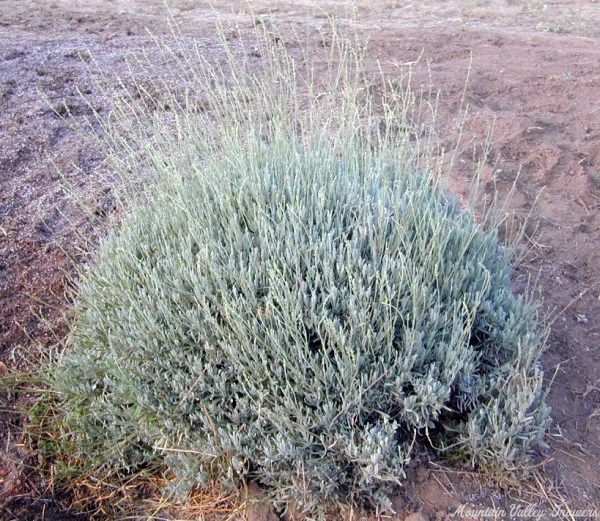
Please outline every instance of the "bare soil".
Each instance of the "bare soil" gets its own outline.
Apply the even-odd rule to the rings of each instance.
[[[538,285],[542,319],[552,326],[543,365],[549,380],[554,378],[549,396],[554,422],[548,437],[549,450],[540,456],[538,478],[506,490],[466,470],[446,469],[426,459],[409,470],[409,481],[397,496],[398,519],[419,510],[428,519],[446,519],[461,506],[505,508],[534,504],[544,520],[553,517],[552,505],[561,507],[555,518],[587,519],[592,517],[568,509],[600,509],[600,159],[600,4],[596,1],[479,0],[346,2],[306,0],[269,2],[224,1],[173,0],[170,14],[185,34],[211,40],[215,21],[249,28],[258,17],[275,20],[292,39],[295,27],[318,28],[331,16],[369,41],[368,60],[379,61],[388,76],[400,75],[400,65],[416,61],[413,84],[429,84],[441,93],[437,133],[449,149],[456,144],[465,99],[470,108],[464,126],[459,158],[451,174],[450,187],[464,197],[491,123],[495,128],[486,172],[498,171],[496,185],[503,194],[516,187],[508,206],[518,220],[528,219],[525,239],[528,251],[514,278],[515,291],[523,291],[531,278]],[[77,122],[91,112],[76,92],[81,89],[94,107],[107,111],[111,100],[95,87],[95,63],[118,74],[124,67],[124,53],[154,45],[145,28],[156,34],[168,34],[167,13],[160,0],[95,0],[89,1],[1,0],[0,5],[0,341],[0,376],[15,365],[14,349],[32,355],[53,349],[64,335],[65,290],[82,258],[80,247],[90,236],[101,232],[112,205],[111,188],[100,153],[70,121],[59,117],[67,108]],[[0,519],[75,519],[34,471],[38,463],[18,433],[26,418],[17,408],[19,397],[0,390],[6,403],[0,415]],[[80,188],[80,197],[93,212],[82,211],[64,185]],[[325,52],[315,44],[314,54]]]

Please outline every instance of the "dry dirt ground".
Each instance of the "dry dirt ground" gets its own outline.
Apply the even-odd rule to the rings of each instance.
[[[550,448],[543,456],[538,479],[505,491],[466,471],[445,469],[432,462],[421,463],[409,472],[410,481],[398,494],[399,519],[418,510],[428,519],[446,519],[462,505],[504,508],[511,519],[510,508],[533,503],[538,510],[513,514],[511,518],[591,518],[575,509],[600,509],[600,191],[600,3],[592,1],[488,0],[319,2],[315,0],[246,2],[174,0],[170,13],[186,34],[211,40],[214,21],[250,27],[258,15],[278,21],[290,37],[294,27],[319,28],[330,15],[369,41],[368,61],[379,60],[389,77],[399,74],[401,64],[417,60],[414,82],[429,83],[441,93],[437,133],[448,147],[455,145],[464,99],[469,106],[459,158],[451,174],[451,184],[460,194],[474,169],[491,122],[496,124],[486,171],[498,170],[497,185],[505,193],[514,182],[517,188],[508,206],[520,220],[529,215],[526,237],[527,254],[514,279],[515,290],[522,290],[529,276],[538,281],[542,318],[552,326],[543,363],[548,378],[555,377],[549,396],[554,422],[548,437]],[[19,346],[29,353],[51,349],[66,332],[61,324],[67,281],[81,261],[78,245],[98,228],[112,205],[110,184],[103,176],[102,157],[70,123],[57,116],[66,102],[77,121],[90,112],[76,94],[79,87],[95,107],[106,110],[110,101],[94,88],[94,60],[117,75],[122,70],[124,53],[153,45],[144,28],[157,34],[168,33],[165,8],[160,0],[54,0],[0,0],[0,341],[0,374],[14,364],[13,350]],[[24,415],[14,412],[12,395],[0,412],[0,519],[74,519],[38,478],[35,455],[27,451],[18,433]],[[79,210],[60,178],[81,189],[93,215]],[[560,505],[561,510],[553,513],[551,505]]]

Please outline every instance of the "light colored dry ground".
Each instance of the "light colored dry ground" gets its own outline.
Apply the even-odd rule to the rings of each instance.
[[[506,192],[516,179],[517,190],[509,206],[520,219],[531,213],[528,228],[529,254],[515,275],[515,290],[521,290],[530,274],[539,281],[543,315],[553,321],[544,366],[549,376],[557,374],[549,397],[555,422],[549,436],[548,462],[540,473],[547,481],[528,495],[529,483],[521,490],[500,491],[491,484],[463,472],[447,471],[430,462],[410,470],[411,483],[398,494],[398,505],[405,514],[421,509],[430,519],[442,519],[462,504],[511,506],[519,501],[543,501],[543,494],[563,496],[571,507],[600,507],[600,290],[598,273],[600,247],[600,3],[523,0],[455,0],[428,2],[309,1],[251,2],[216,0],[210,3],[184,0],[172,2],[170,14],[186,34],[211,40],[215,21],[249,27],[257,17],[276,20],[292,39],[293,27],[321,28],[330,16],[370,41],[368,57],[374,67],[377,59],[390,77],[399,74],[398,65],[422,57],[415,69],[415,83],[429,83],[441,92],[438,133],[449,148],[455,143],[463,93],[470,107],[460,159],[452,173],[451,185],[460,194],[474,168],[479,153],[469,143],[481,144],[493,119],[496,124],[488,173],[499,169],[498,186]],[[89,234],[103,225],[79,212],[64,191],[51,160],[85,191],[90,203],[97,205],[99,217],[112,204],[99,153],[49,109],[38,91],[44,92],[55,107],[68,100],[77,119],[87,112],[76,96],[76,87],[86,90],[96,106],[108,107],[109,101],[92,89],[92,72],[87,71],[77,55],[89,50],[101,66],[120,71],[124,52],[153,45],[144,28],[159,34],[168,32],[163,4],[153,0],[75,1],[1,0],[0,11],[0,355],[9,366],[11,350],[18,345],[51,345],[65,331],[59,324],[66,278],[77,263],[77,229]],[[48,519],[67,519],[34,472],[24,469],[22,463],[36,462],[12,437],[10,443],[4,428],[0,466],[0,508],[8,518],[33,519],[43,504],[47,507]],[[19,415],[1,413],[6,425],[22,421]],[[55,329],[39,319],[46,316]]]

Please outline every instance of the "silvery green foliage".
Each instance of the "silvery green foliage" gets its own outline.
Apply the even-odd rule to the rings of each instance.
[[[82,282],[77,308],[79,315],[57,378],[74,422],[85,422],[77,437],[83,453],[99,461],[108,458],[116,465],[131,465],[161,457],[187,484],[201,483],[216,477],[232,488],[242,479],[258,479],[280,500],[300,500],[309,510],[331,501],[385,499],[391,485],[399,482],[414,439],[423,440],[426,431],[436,434],[450,453],[464,452],[477,464],[514,466],[541,440],[547,421],[537,360],[541,345],[533,330],[533,310],[509,290],[509,265],[493,231],[486,233],[425,175],[388,168],[370,155],[352,152],[340,160],[325,149],[307,149],[292,141],[241,152],[216,179],[209,170],[129,214],[119,232],[104,242],[95,264]]]
[[[307,118],[298,124],[294,89],[282,101],[263,96],[269,110],[254,109],[247,121],[222,128],[216,147],[195,128],[201,115],[189,112],[147,150],[150,166],[158,172],[158,187],[125,217],[118,231],[104,241],[90,269],[82,277],[73,328],[62,361],[54,370],[54,382],[63,402],[65,431],[93,467],[136,469],[149,464],[165,465],[177,476],[180,492],[215,479],[232,488],[244,480],[260,481],[278,502],[294,501],[313,513],[339,501],[388,506],[389,493],[404,478],[403,467],[418,445],[432,441],[440,453],[469,460],[473,465],[511,470],[519,467],[541,443],[549,420],[538,359],[543,346],[536,328],[534,307],[509,289],[510,264],[494,229],[485,231],[445,193],[431,174],[418,170],[410,142],[354,130],[365,114],[358,110],[357,96],[346,96],[340,119],[347,127],[332,133]]]

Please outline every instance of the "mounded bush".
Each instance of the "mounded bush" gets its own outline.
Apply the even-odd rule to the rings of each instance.
[[[543,346],[535,322],[535,308],[510,290],[510,260],[494,229],[485,230],[447,194],[433,176],[407,159],[410,143],[391,141],[389,135],[338,133],[329,142],[327,131],[312,139],[304,126],[302,138],[271,113],[266,125],[257,110],[255,120],[230,133],[213,148],[198,144],[197,120],[188,113],[170,142],[154,149],[158,186],[142,204],[134,204],[116,232],[104,240],[87,272],[82,274],[72,331],[63,357],[52,373],[64,412],[64,432],[81,456],[94,467],[136,470],[152,464],[168,468],[183,491],[215,479],[231,489],[248,480],[258,481],[280,503],[291,501],[314,513],[338,501],[387,506],[389,493],[404,478],[403,467],[419,445],[428,444],[441,454],[480,467],[511,471],[519,469],[541,442],[549,420],[538,359]]]

